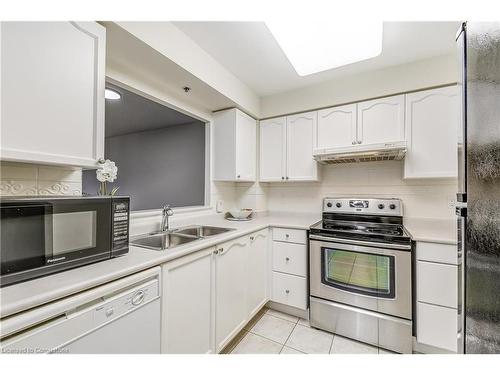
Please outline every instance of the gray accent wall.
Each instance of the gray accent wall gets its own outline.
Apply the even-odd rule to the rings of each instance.
[[[199,121],[193,123],[170,126],[160,129],[137,132],[105,138],[105,157],[115,162],[118,168],[118,177],[112,185],[120,186],[118,195],[127,195],[131,197],[131,211],[141,210],[158,209],[166,202],[174,207],[204,205],[205,189],[205,124]],[[84,171],[83,182],[83,192],[94,195],[97,188],[97,183],[94,170]]]

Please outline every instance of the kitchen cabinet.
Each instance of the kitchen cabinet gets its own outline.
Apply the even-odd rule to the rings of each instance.
[[[287,117],[287,169],[286,179],[294,181],[312,181],[317,180],[318,174],[318,168],[317,163],[313,157],[313,148],[315,144],[317,135],[317,111],[294,115]]]
[[[327,149],[339,147],[347,147],[351,146],[356,142],[357,130],[357,107],[355,103],[347,105],[325,109],[318,111],[317,141],[316,142],[315,149]]]
[[[216,320],[215,325],[216,349],[218,352],[226,346],[230,341],[245,325],[248,319],[247,302],[248,254],[250,245],[249,238],[246,236],[222,244],[216,247],[215,268],[215,288],[216,292],[215,313]]]
[[[96,167],[96,160],[104,156],[104,109],[106,29],[95,22],[1,22],[1,53],[2,57],[1,76],[1,121],[2,125],[1,156],[3,160],[44,164],[53,164],[86,167]]]
[[[162,266],[163,291],[162,296],[162,353],[179,354],[183,353],[198,354],[213,352],[215,286],[214,281],[214,257],[215,247],[209,248],[167,263]]]
[[[455,352],[457,349],[458,311],[457,307],[458,287],[457,245],[417,241],[416,246],[416,299],[417,303],[416,314],[416,338],[417,344],[424,344],[432,347],[417,347],[418,352],[434,352],[434,348]]]
[[[281,181],[285,179],[286,175],[286,117],[282,117],[260,121],[260,135],[259,139],[260,143],[260,181],[264,182],[275,181]]]
[[[266,182],[281,181],[314,181],[318,180],[318,167],[317,163],[313,158],[313,148],[316,143],[317,119],[317,111],[290,116],[260,121],[260,181]]]
[[[308,263],[307,259],[308,255],[306,242],[308,233],[304,230],[284,228],[272,228],[272,271],[271,301],[290,307],[301,310],[306,310],[308,303],[308,289],[307,285],[308,273]]]
[[[407,152],[404,164],[404,178],[440,178],[457,176],[457,143],[459,103],[457,86],[451,86],[406,94],[406,118]]]
[[[248,253],[247,296],[247,316],[251,317],[257,313],[265,304],[268,300],[268,275],[269,253],[268,249],[269,231],[267,228],[250,235],[250,245]]]
[[[231,109],[214,113],[213,124],[213,179],[217,181],[256,181],[256,164],[257,160],[256,151],[256,135],[257,129],[256,120],[237,109]]]
[[[357,144],[364,145],[379,144],[405,141],[405,95],[398,95],[389,97],[361,102],[357,104]]]

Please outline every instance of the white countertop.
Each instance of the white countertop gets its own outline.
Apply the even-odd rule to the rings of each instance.
[[[265,216],[259,216],[250,221],[238,222],[225,220],[222,215],[208,215],[176,221],[175,227],[190,225],[209,225],[236,229],[210,238],[194,241],[184,245],[178,246],[171,250],[157,251],[131,246],[127,255],[17,284],[0,289],[0,316],[5,317],[82,291],[132,274],[189,254],[268,227],[281,227],[297,229],[306,229],[321,219],[321,215],[304,213],[296,214],[286,213],[271,213]],[[404,225],[416,241],[456,244],[456,220],[439,219],[405,218]]]
[[[184,245],[178,246],[171,250],[157,251],[131,246],[127,255],[111,259],[74,269],[9,286],[0,289],[0,314],[2,318],[82,291],[166,262],[174,259],[271,226],[298,229],[307,229],[322,218],[320,214],[286,214],[272,213],[266,216],[258,216],[250,221],[238,222],[225,220],[222,215],[207,215],[196,218],[176,221],[175,227],[189,225],[209,225],[236,229],[210,238],[194,241]]]
[[[413,241],[430,242],[448,244],[457,244],[457,224],[456,219],[444,219],[422,218],[404,218],[403,224],[412,236]]]

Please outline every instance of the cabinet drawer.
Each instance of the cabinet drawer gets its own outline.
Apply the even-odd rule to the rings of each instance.
[[[457,264],[457,245],[441,244],[437,243],[425,242],[417,242],[416,247],[417,260],[421,260],[426,261],[443,263],[450,264]]]
[[[417,342],[456,352],[457,348],[457,325],[458,317],[457,310],[449,308],[431,305],[425,303],[417,302]]]
[[[273,228],[273,241],[281,241],[302,244],[307,244],[306,240],[307,238],[305,230],[290,229],[282,228]]]
[[[273,301],[301,309],[307,309],[307,281],[305,277],[296,276],[273,271],[272,290],[272,299]]]
[[[307,276],[307,250],[306,245],[273,241],[273,270],[305,277]]]
[[[417,261],[417,298],[419,302],[425,302],[457,309],[458,279],[458,273],[457,266],[427,262]]]

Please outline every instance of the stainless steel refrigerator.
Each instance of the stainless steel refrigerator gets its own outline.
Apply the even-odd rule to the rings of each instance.
[[[458,57],[461,76],[458,82],[462,98],[462,112],[458,146],[459,168],[457,207],[458,223],[459,299],[458,344],[459,352],[472,353],[500,353],[500,22],[466,22],[462,27],[457,37]]]

